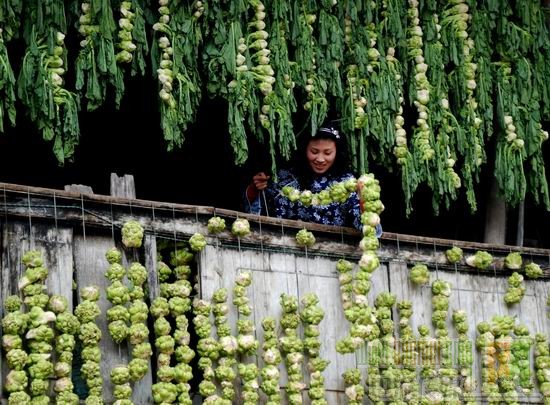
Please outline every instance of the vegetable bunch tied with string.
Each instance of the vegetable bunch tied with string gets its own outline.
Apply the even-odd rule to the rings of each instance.
[[[264,361],[264,366],[260,372],[262,381],[260,386],[263,392],[267,395],[268,403],[273,404],[280,403],[281,399],[279,384],[280,371],[279,370],[279,364],[281,361],[281,354],[278,348],[278,342],[276,330],[276,320],[270,317],[262,319],[262,327],[264,331],[264,342],[262,348],[263,352],[262,357]]]
[[[300,322],[300,318],[298,312],[298,301],[296,297],[286,294],[282,294],[280,298],[280,302],[283,312],[280,322],[282,328],[284,332],[284,336],[280,338],[280,346],[283,353],[288,375],[288,383],[286,389],[288,397],[289,403],[296,405],[302,403],[302,392],[306,386],[303,380],[302,369],[304,341],[299,337],[297,329]]]
[[[102,333],[97,324],[97,317],[102,314],[97,302],[100,296],[99,288],[95,286],[90,286],[80,289],[81,302],[75,309],[75,314],[80,322],[80,327],[78,336],[83,348],[82,353],[83,363],[80,370],[83,377],[89,390],[87,401],[93,402],[102,399],[102,384],[103,380],[100,368],[101,354],[99,343],[102,337]],[[120,394],[120,399],[129,398],[125,389]]]
[[[318,298],[314,293],[309,293],[304,296],[301,301],[303,308],[300,315],[304,329],[304,351],[308,358],[307,368],[310,372],[310,385],[308,394],[313,403],[317,405],[328,404],[325,398],[326,394],[324,384],[324,378],[322,374],[330,362],[323,359],[320,355],[321,341],[319,338],[320,333],[319,326],[324,317],[324,310],[320,307]]]

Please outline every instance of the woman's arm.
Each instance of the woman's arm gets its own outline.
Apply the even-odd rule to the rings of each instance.
[[[260,172],[253,176],[251,183],[247,187],[245,191],[244,201],[244,205],[245,211],[251,213],[261,215],[261,209],[260,192],[266,190],[268,186],[268,180],[271,178],[263,172]]]

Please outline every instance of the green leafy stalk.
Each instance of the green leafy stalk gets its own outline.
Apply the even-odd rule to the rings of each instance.
[[[3,37],[3,32],[0,27],[0,133],[4,133],[4,121],[8,122],[14,128],[16,121],[15,96],[15,85],[16,83],[14,74],[10,64],[10,61]]]
[[[108,84],[115,86],[115,94],[123,93],[121,81],[117,79],[117,69],[113,38],[116,28],[109,0],[93,0],[81,2],[81,14],[79,18],[79,32],[83,37],[80,43],[81,49],[75,63],[76,79],[76,89],[80,95],[86,98],[88,111],[93,111],[102,105],[106,101]]]
[[[64,36],[61,32],[57,34],[56,44],[51,53],[45,39],[39,37],[37,33],[32,32],[31,41],[26,52],[18,79],[18,96],[29,110],[30,117],[37,125],[45,141],[53,141],[53,150],[59,164],[63,165],[65,161],[71,160],[80,135],[78,116],[79,105],[78,96],[63,87],[64,82],[62,77],[65,72],[64,67],[66,58],[64,43]]]

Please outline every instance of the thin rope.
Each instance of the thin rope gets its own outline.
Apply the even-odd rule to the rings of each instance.
[[[87,263],[87,251],[86,234],[85,215],[84,205],[83,194],[81,194],[81,207],[82,223],[83,237],[84,247],[83,251],[84,259],[84,263]]]
[[[437,255],[437,250],[435,241],[433,242],[434,252],[434,258],[435,266],[436,276],[436,280],[439,280],[438,264]]]
[[[263,243],[263,235],[262,226],[261,217],[259,214],[258,217],[259,228],[260,242],[260,248],[262,260],[262,267],[264,268],[269,267],[271,266],[266,266],[265,257],[265,253]]]
[[[265,210],[266,214],[266,216],[270,217],[269,213],[267,201],[265,194],[265,190],[261,190],[261,194],[264,205]],[[261,214],[261,209],[260,212]]]
[[[11,250],[9,244],[8,231],[7,227],[8,223],[7,201],[6,189],[4,185],[3,189],[4,205],[5,229],[4,235],[5,234],[6,236],[5,240],[6,240],[6,250],[7,261],[8,271],[11,271],[11,256],[10,252]]]
[[[461,298],[460,293],[461,289],[459,288],[458,287],[459,283],[459,279],[458,268],[456,261],[454,264],[455,274],[455,281],[457,288],[456,288],[458,299],[459,308],[462,308],[461,302]]]
[[[173,232],[174,250],[174,256],[175,262],[177,259],[177,245],[176,226],[175,209],[176,208],[172,207],[173,226]]]
[[[115,233],[115,225],[113,208],[113,204],[111,202],[110,204],[111,222],[111,235],[114,248],[115,246],[116,248]]]
[[[27,188],[27,201],[28,205],[27,210],[28,214],[29,232],[29,249],[32,250],[34,249],[34,239],[32,233],[32,226],[31,211],[30,192],[30,188]]]
[[[58,224],[57,213],[56,196],[55,191],[53,195],[54,213],[55,234],[55,243],[56,249],[58,249],[59,243],[59,233]],[[56,261],[57,268],[60,273],[61,269],[59,261]]]

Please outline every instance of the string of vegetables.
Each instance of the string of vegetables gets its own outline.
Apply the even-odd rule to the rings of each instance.
[[[430,336],[430,328],[426,325],[419,325],[418,330],[419,336],[417,341],[419,358],[422,365],[420,372],[421,378],[426,379],[432,378],[438,373],[435,369],[437,362],[437,358],[439,350],[438,341],[436,338]],[[434,391],[428,392],[428,387],[426,387],[426,393],[421,397],[421,401],[434,401],[436,402],[444,400],[442,393],[438,391]],[[438,388],[433,385],[429,386],[433,389]]]
[[[468,334],[469,325],[468,324],[466,312],[462,310],[455,310],[452,314],[452,321],[456,331],[458,334],[457,359],[456,364],[459,370],[461,380],[460,385],[462,389],[462,400],[469,405],[476,403],[476,395],[475,391],[477,386],[477,382],[473,373],[473,353],[472,342]]]
[[[280,322],[281,327],[283,331],[283,335],[280,339],[280,346],[283,353],[288,375],[288,382],[286,388],[287,395],[289,403],[294,405],[302,403],[302,392],[305,388],[304,377],[302,373],[302,369],[304,342],[299,336],[297,329],[300,323],[300,318],[298,312],[298,301],[296,297],[286,294],[282,294],[280,298],[280,302],[283,312]]]
[[[107,88],[111,85],[115,87],[115,94],[119,94],[124,91],[116,86],[120,84],[116,82],[117,70],[114,41],[114,36],[116,32],[116,27],[111,6],[109,0],[92,0],[80,2],[81,12],[77,29],[83,38],[80,42],[81,48],[75,63],[76,83],[76,89],[81,98],[86,98],[88,111],[95,110],[105,102],[107,95]]]
[[[29,36],[28,47],[24,57],[17,81],[18,88],[17,93],[19,98],[28,109],[29,116],[36,124],[44,140],[53,142],[53,152],[60,165],[72,159],[76,145],[78,144],[80,133],[78,118],[79,101],[76,95],[63,87],[66,62],[66,51],[64,43],[65,35],[61,32],[55,33],[54,46],[47,42],[46,34],[35,31],[33,27]]]
[[[438,389],[442,394],[446,401],[458,401],[462,393],[460,387],[457,383],[458,372],[454,366],[454,360],[452,342],[448,332],[447,322],[449,311],[449,301],[451,293],[451,286],[448,282],[441,280],[437,280],[432,283],[432,323],[435,329],[435,335],[438,340],[439,354],[439,367],[437,370],[437,376],[431,381],[436,385],[439,383]]]
[[[408,57],[410,61],[411,77],[409,81],[409,103],[414,105],[417,111],[418,115],[412,138],[412,152],[414,157],[417,174],[420,181],[427,181],[431,174],[430,169],[431,164],[430,161],[434,159],[435,153],[433,148],[434,142],[434,136],[430,121],[428,107],[430,96],[431,87],[426,74],[428,70],[428,66],[425,62],[423,49],[424,43],[424,34],[420,25],[419,12],[419,4],[417,0],[409,0],[409,6],[408,13],[409,25],[407,32]]]
[[[514,379],[515,373],[511,371],[510,363],[511,359],[511,351],[513,339],[511,334],[514,329],[515,319],[509,316],[495,316],[492,320],[492,330],[495,337],[495,346],[497,349],[496,357],[498,361],[498,367],[497,372],[499,389],[501,394],[502,400],[508,403],[515,403],[519,400]]]
[[[44,265],[40,252],[31,250],[25,253],[22,259],[22,263],[26,267],[24,275],[19,281],[18,287],[22,292],[28,313],[28,320],[24,336],[29,354],[26,369],[29,378],[28,383],[32,400],[44,402],[49,389],[49,378],[53,376],[54,370],[52,357],[54,337],[53,322],[56,318],[55,313],[46,310],[49,303],[49,297],[45,292],[45,282],[49,272]]]
[[[267,404],[274,405],[280,403],[281,399],[279,384],[280,371],[279,370],[279,364],[281,360],[281,354],[278,348],[278,342],[276,330],[276,322],[274,318],[267,317],[262,320],[262,328],[264,332],[264,339],[262,347],[262,357],[264,361],[264,367],[260,370],[261,378],[261,382],[260,387],[267,397]]]
[[[2,328],[3,332],[2,345],[5,352],[6,363],[9,370],[5,378],[4,384],[4,388],[7,393],[8,401],[13,403],[17,401],[30,402],[30,396],[25,392],[28,384],[28,378],[25,367],[29,360],[29,356],[23,348],[22,336],[24,335],[27,324],[36,320],[36,314],[39,309],[35,310],[33,317],[23,312],[22,302],[18,295],[11,295],[6,298],[3,304],[4,308],[4,316],[2,319]],[[45,318],[43,322],[48,322]],[[52,312],[51,315],[56,316]]]
[[[292,115],[297,109],[297,105],[293,90],[295,84],[292,78],[291,63],[289,59],[287,43],[288,29],[288,18],[289,12],[288,5],[283,2],[278,2],[272,6],[271,21],[266,13],[265,20],[258,19],[263,16],[264,10],[255,13],[257,20],[248,24],[249,27],[257,30],[248,35],[258,35],[263,29],[271,31],[267,36],[268,41],[266,48],[256,49],[252,59],[257,65],[252,68],[256,70],[256,80],[259,84],[259,89],[263,96],[263,104],[260,110],[260,125],[267,131],[272,164],[272,172],[276,174],[276,151],[283,159],[288,160],[292,152],[296,147],[295,135],[292,120]],[[252,44],[258,44],[257,38]],[[260,10],[264,6],[261,2]],[[260,40],[259,45],[264,45]],[[266,86],[267,82],[272,86]]]
[[[100,296],[99,288],[95,286],[84,287],[80,292],[81,300],[80,304],[76,307],[74,312],[80,323],[78,339],[82,344],[82,357],[84,361],[81,367],[80,371],[88,388],[88,394],[86,401],[93,404],[102,402],[103,392],[102,384],[103,380],[100,369],[101,351],[99,347],[99,343],[102,337],[102,333],[97,324],[96,318],[102,313],[97,303]],[[129,398],[127,389],[124,385],[121,390],[114,390],[113,395],[118,399]]]
[[[15,98],[15,77],[10,62],[5,42],[6,32],[0,27],[0,106],[0,133],[4,133],[4,123],[7,123],[13,127],[15,127],[16,121]],[[0,21],[2,21],[2,17],[0,15]]]
[[[220,349],[219,344],[215,339],[211,337],[212,329],[209,318],[211,311],[211,305],[208,301],[196,299],[193,302],[193,311],[194,315],[193,322],[196,334],[199,338],[197,345],[197,352],[200,357],[198,363],[198,367],[202,370],[203,378],[199,385],[199,393],[204,399],[216,393],[216,386],[214,383],[215,374],[212,361],[218,359]]]
[[[235,356],[238,346],[236,338],[232,336],[229,323],[227,317],[229,310],[227,303],[227,291],[224,287],[214,291],[212,297],[212,310],[214,317],[214,323],[216,327],[216,331],[221,349],[217,367],[215,369],[215,376],[221,387],[221,398],[226,401],[230,402],[235,400],[236,395],[235,390],[233,385],[237,375],[234,367],[237,363]]]
[[[53,389],[56,393],[56,401],[60,403],[74,403],[79,401],[78,396],[73,392],[74,386],[71,378],[72,372],[72,355],[74,348],[75,340],[75,336],[78,332],[80,324],[76,316],[71,313],[68,309],[68,303],[65,297],[58,295],[51,295],[48,305],[48,309],[56,315],[55,330],[57,334],[55,342],[55,348],[58,358],[54,366],[54,374],[56,378]],[[47,392],[43,392],[42,395],[47,395]]]
[[[256,134],[256,129],[255,116],[258,109],[258,96],[254,90],[255,86],[253,74],[249,69],[246,54],[248,50],[245,39],[242,35],[240,24],[237,22],[232,22],[224,55],[228,58],[231,57],[230,61],[226,61],[228,73],[234,78],[227,85],[228,113],[228,129],[235,158],[234,160],[237,165],[243,164],[248,159],[247,129]],[[258,45],[263,44],[263,42],[258,42]],[[264,54],[268,52],[261,52]]]
[[[401,390],[404,396],[403,400],[408,403],[420,400],[420,385],[417,380],[416,369],[418,360],[417,343],[410,321],[413,313],[412,308],[412,302],[408,301],[402,301],[398,303],[399,321],[399,328],[400,344],[397,346],[399,363],[402,365],[401,374]]]
[[[270,64],[270,57],[271,51],[268,46],[268,40],[270,36],[266,30],[266,25],[265,21],[266,17],[265,6],[260,0],[248,0],[254,11],[254,20],[247,24],[251,30],[247,37],[248,48],[250,52],[255,52],[252,61],[253,63],[251,69],[252,75],[263,98],[258,117],[260,126],[267,132],[269,149],[272,163],[272,173],[276,173],[275,154],[276,150],[275,145],[276,141],[275,114],[276,105],[280,111],[279,101],[274,92],[273,85],[276,83],[275,72]],[[260,135],[260,140],[265,141]],[[286,128],[283,124],[282,128]]]
[[[158,40],[154,42],[151,54],[153,62],[153,67],[159,82],[159,89],[161,125],[168,151],[181,147],[184,139],[184,133],[188,125],[194,118],[195,112],[200,100],[201,91],[197,67],[198,49],[202,39],[201,31],[198,22],[204,11],[204,7],[201,2],[196,2],[194,11],[183,5],[182,0],[159,0],[159,21],[152,26],[158,36]]]
[[[405,129],[405,120],[403,114],[404,97],[403,96],[403,67],[395,56],[395,47],[389,47],[385,58],[389,71],[393,73],[393,78],[392,82],[395,83],[399,105],[394,115],[395,145],[393,152],[401,171],[401,180],[402,188],[404,193],[406,210],[407,216],[412,210],[412,197],[419,183],[415,168],[413,157],[408,146],[407,133]]]
[[[132,76],[139,74],[144,77],[145,71],[145,56],[149,50],[146,34],[145,21],[142,8],[137,0],[131,0],[129,1],[121,1],[119,6],[120,18],[118,21],[119,28],[118,35],[118,41],[116,45],[118,52],[116,55],[117,66],[115,104],[118,107],[122,98],[124,90],[124,78],[125,66],[130,66]]]
[[[379,371],[381,378],[381,386],[374,395],[369,390],[368,394],[370,399],[375,402],[386,398],[392,402],[403,401],[403,394],[401,390],[401,370],[395,366],[398,358],[396,340],[394,336],[394,322],[392,319],[392,310],[396,302],[396,296],[388,292],[383,292],[378,294],[375,300],[376,314],[380,331],[381,353],[379,365]]]
[[[18,33],[21,22],[21,14],[24,3],[18,0],[5,0],[0,5],[0,27],[3,31],[3,36],[5,41],[9,41],[13,38],[19,37]]]
[[[429,103],[430,117],[435,133],[435,158],[430,164],[430,174],[427,182],[434,192],[432,196],[432,207],[437,214],[442,199],[445,203],[445,207],[449,208],[451,202],[457,198],[457,191],[461,186],[460,178],[454,169],[456,161],[456,151],[452,147],[454,143],[451,138],[456,138],[461,141],[464,136],[463,130],[449,107],[448,94],[448,86],[445,72],[441,69],[430,69],[427,73],[428,80],[432,87],[432,93],[436,96],[431,98]],[[438,15],[433,12],[431,16],[424,19],[424,28],[426,32],[425,61],[428,66],[443,66],[443,53],[444,47],[441,41],[441,28]]]
[[[368,116],[365,111],[368,102],[367,97],[367,83],[364,79],[367,73],[367,66],[368,61],[367,50],[370,45],[370,41],[362,28],[362,23],[360,19],[360,14],[355,3],[349,2],[344,4],[341,13],[344,17],[344,41],[345,45],[344,56],[345,66],[344,70],[345,78],[345,86],[344,97],[338,100],[338,106],[339,114],[342,118],[342,129],[348,138],[352,167],[357,171],[366,172],[368,165],[367,141],[368,135]]]
[[[321,341],[319,338],[320,333],[319,326],[324,317],[324,310],[320,307],[318,298],[314,293],[309,293],[304,296],[301,301],[303,307],[300,316],[304,329],[304,351],[308,358],[307,367],[310,373],[310,377],[308,395],[312,403],[316,405],[325,405],[329,403],[326,400],[326,393],[324,385],[324,378],[322,374],[330,362],[320,356]]]
[[[515,87],[512,82],[516,80],[512,74],[512,68],[509,62],[502,61],[495,64],[496,85],[497,99],[497,112],[498,122],[501,129],[497,143],[495,163],[495,175],[501,191],[506,201],[512,205],[516,205],[525,198],[526,186],[526,181],[523,164],[525,157],[525,151],[523,133],[519,132],[523,128],[514,126],[514,116],[517,116],[517,99],[513,93],[513,87]]]
[[[531,354],[531,349],[534,343],[534,338],[530,334],[529,330],[525,325],[519,324],[514,327],[515,338],[512,343],[511,348],[511,361],[510,370],[515,380],[517,379],[523,395],[529,397],[534,386],[534,383],[532,378],[530,358]]]
[[[183,313],[175,317],[176,330],[172,333],[175,343],[174,355],[178,364],[174,368],[174,378],[176,382],[176,387],[178,395],[177,400],[179,403],[188,404],[191,402],[190,393],[191,387],[189,382],[193,377],[193,371],[190,363],[195,356],[195,351],[189,347],[191,337],[188,328],[189,323],[187,314],[191,309],[191,298],[192,286],[188,279],[190,275],[190,269],[187,263],[194,257],[189,253],[182,262],[172,261],[177,265],[172,272],[176,280],[168,285],[161,305],[162,311],[160,315],[166,317],[166,303],[169,310],[171,308],[168,299],[172,299],[177,297],[176,301],[172,301],[172,307],[181,307],[180,311],[172,313],[172,319],[176,313]],[[165,270],[165,275],[161,281],[167,281],[169,276]],[[153,307],[150,312],[154,315]],[[164,356],[167,361],[168,356]]]
[[[344,95],[343,88],[342,77],[340,69],[344,62],[344,37],[337,7],[336,2],[328,1],[322,3],[319,11],[318,32],[318,44],[319,50],[317,55],[319,67],[319,74],[323,77],[331,79],[327,81],[327,94],[333,97],[340,98]]]
[[[317,18],[316,11],[306,2],[295,2],[292,12],[292,19],[293,25],[291,31],[291,39],[294,46],[294,58],[297,68],[295,75],[294,80],[305,93],[306,102],[302,105],[308,116],[311,136],[315,135],[327,116],[329,106],[327,98],[327,78],[322,75],[318,68],[319,57],[318,56],[318,40],[315,34]]]
[[[177,369],[170,365],[172,356],[175,351],[176,340],[171,334],[172,326],[166,317],[171,314],[173,318],[177,318],[178,314],[184,310],[174,312],[175,305],[171,305],[164,297],[158,297],[153,303],[151,307],[151,313],[156,319],[154,323],[155,343],[158,352],[157,361],[157,381],[152,387],[153,397],[154,403],[171,403],[176,402],[178,391],[177,387],[173,380],[183,378],[182,374],[187,374],[189,371],[183,362],[184,366]],[[188,302],[187,309],[191,306]]]
[[[550,396],[550,373],[547,371],[550,366],[550,353],[548,339],[547,335],[543,333],[537,333],[535,336],[535,349],[534,351],[535,367],[539,389],[542,394],[543,399],[547,401]]]
[[[363,399],[365,395],[365,389],[361,383],[361,373],[359,369],[355,368],[356,369],[350,369],[345,371],[342,376],[346,385],[345,392],[348,401],[347,403],[351,405],[358,405],[363,403]]]

